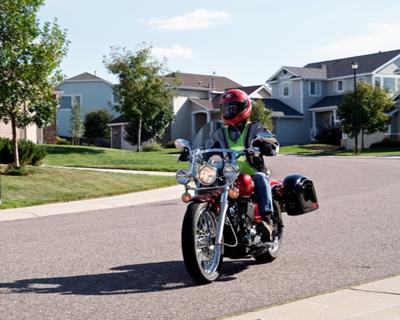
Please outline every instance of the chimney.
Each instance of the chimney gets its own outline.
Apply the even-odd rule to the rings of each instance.
[[[216,73],[217,72],[213,71],[213,75],[211,81],[212,79],[211,88],[213,90],[215,90],[215,80],[214,75],[215,77]]]
[[[95,69],[94,73],[95,77],[97,75],[97,71]]]

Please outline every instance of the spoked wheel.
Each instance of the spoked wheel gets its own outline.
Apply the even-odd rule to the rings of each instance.
[[[216,219],[214,214],[208,207],[208,203],[195,203],[188,206],[184,219],[182,229],[182,252],[187,271],[190,275],[197,283],[202,284],[210,283],[218,278],[222,263],[222,251],[220,245],[215,245],[216,229]]]
[[[259,255],[255,256],[256,261],[260,263],[267,263],[271,262],[276,259],[279,253],[282,244],[283,230],[282,214],[279,205],[274,205],[274,214],[272,218],[273,224],[273,231],[272,236],[273,246],[263,253]]]

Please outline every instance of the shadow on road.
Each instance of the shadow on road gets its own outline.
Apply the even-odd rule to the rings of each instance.
[[[115,267],[109,270],[122,272],[114,272],[99,274],[62,277],[29,279],[19,280],[9,283],[0,283],[0,293],[36,293],[47,294],[102,295],[130,294],[137,293],[155,292],[167,290],[173,290],[196,286],[195,282],[188,276],[183,261],[168,261],[166,262],[150,263]],[[256,263],[252,260],[240,260],[238,261],[225,261],[223,264],[223,271],[221,276],[218,281],[229,281],[234,279],[234,275],[244,270],[249,266]]]

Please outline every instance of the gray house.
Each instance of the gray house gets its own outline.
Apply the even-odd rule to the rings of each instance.
[[[272,97],[264,100],[266,107],[271,108],[274,112],[275,131],[279,140],[283,144],[302,144],[314,141],[316,136],[323,131],[341,125],[336,113],[345,92],[354,90],[352,62],[358,62],[357,81],[378,85],[388,90],[393,99],[399,99],[400,83],[400,50],[391,51],[319,62],[311,63],[303,67],[282,67],[265,82],[271,87]],[[366,146],[383,138],[385,134],[395,137],[399,137],[399,126],[400,120],[399,111],[399,105],[388,113],[391,118],[389,127],[390,131],[386,133],[382,133],[368,139]],[[344,146],[351,148],[351,141],[344,136]]]
[[[63,92],[60,101],[60,106],[57,113],[57,135],[65,137],[71,137],[70,128],[71,109],[74,98],[82,106],[83,118],[87,113],[96,109],[105,109],[115,116],[119,114],[112,107],[114,103],[113,92],[113,84],[95,75],[86,72],[70,78],[69,78],[57,87],[58,90]]]

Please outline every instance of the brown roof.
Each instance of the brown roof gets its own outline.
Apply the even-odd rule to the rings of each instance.
[[[262,87],[264,87],[268,92],[268,90],[265,86],[261,85],[254,85],[252,86],[244,86],[229,88],[230,89],[239,89],[243,91],[247,94],[249,95],[256,91]]]
[[[212,89],[218,91],[224,91],[228,88],[237,87],[241,86],[240,84],[226,77],[221,76],[209,75],[194,74],[188,73],[175,72],[165,76],[166,79],[173,77],[179,76],[181,82],[181,86],[188,87],[208,89]]]
[[[77,75],[68,79],[65,80],[68,81],[70,80],[75,81],[91,81],[89,80],[95,81],[102,80],[100,81],[105,81],[105,80],[101,78],[87,72],[84,72],[84,73]]]
[[[215,96],[212,100],[195,98],[190,98],[189,100],[192,102],[208,109],[218,109],[219,107],[219,103],[220,95]]]

